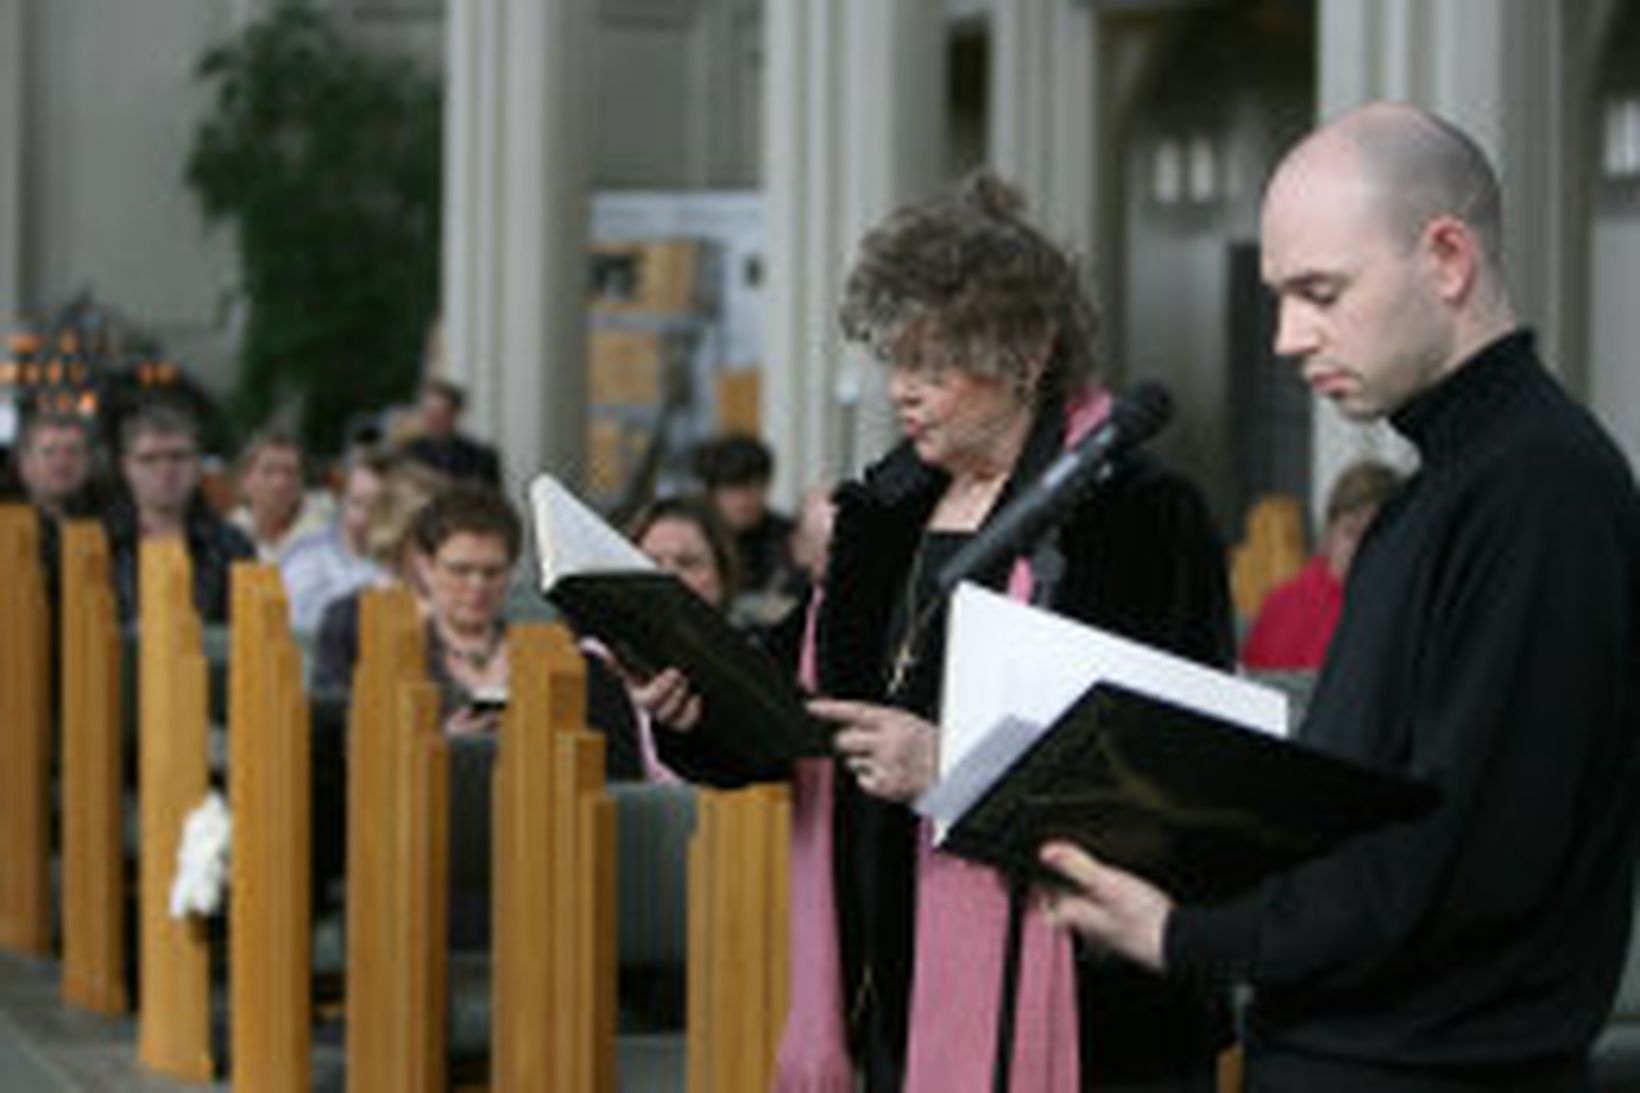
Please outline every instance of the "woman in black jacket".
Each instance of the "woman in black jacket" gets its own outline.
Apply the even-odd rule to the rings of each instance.
[[[780,1079],[794,1088],[843,1088],[857,1074],[868,1090],[933,1089],[990,1080],[1006,889],[999,875],[936,852],[907,803],[934,781],[945,620],[934,578],[945,562],[1073,441],[1108,413],[1111,398],[1092,377],[1093,316],[1072,261],[1022,218],[1012,190],[982,174],[955,195],[901,210],[865,237],[846,290],[841,319],[850,338],[867,343],[890,369],[890,393],[906,439],[863,476],[839,489],[832,553],[815,620],[811,682],[824,696],[810,710],[835,724],[838,759],[822,772],[798,770],[796,816],[801,846],[827,846],[830,866],[817,866],[794,847],[793,993]],[[1146,457],[1132,454],[1100,489],[1077,505],[1057,534],[1063,568],[1049,606],[1056,611],[1215,665],[1229,663],[1231,638],[1223,552],[1196,490]],[[1211,1089],[1213,1060],[1223,1029],[1219,1008],[1188,990],[1105,960],[1071,960],[1069,944],[1028,914],[1026,960],[1012,1068],[1015,1088]],[[643,697],[666,731],[656,735],[669,765],[690,777],[719,784],[790,774],[749,768],[729,756],[708,754],[690,727],[711,714],[674,671],[652,679]],[[1038,576],[1018,557],[978,575],[983,583],[1023,597]],[[814,795],[831,804],[827,831],[802,831]],[[828,1046],[823,1030],[835,1026],[845,1043]]]

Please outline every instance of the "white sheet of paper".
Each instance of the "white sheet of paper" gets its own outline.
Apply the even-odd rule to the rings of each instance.
[[[941,718],[940,781],[915,803],[917,811],[935,820],[936,839],[982,795],[992,782],[1092,685],[1105,680],[1261,732],[1284,736],[1287,730],[1287,699],[1283,693],[1021,602],[966,582],[954,592],[949,619]]]
[[[653,562],[550,474],[540,474],[531,482],[530,497],[535,537],[541,570],[541,587],[548,590],[560,577],[583,572],[650,570],[655,568]]]

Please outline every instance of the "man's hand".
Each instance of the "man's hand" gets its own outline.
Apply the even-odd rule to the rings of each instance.
[[[1141,878],[1102,863],[1068,842],[1050,842],[1041,849],[1041,861],[1073,883],[1075,891],[1053,890],[1046,893],[1045,905],[1050,921],[1074,930],[1093,945],[1110,949],[1153,971],[1164,972],[1163,934],[1174,903],[1168,895]]]
[[[688,678],[675,668],[668,668],[641,682],[626,675],[630,696],[654,721],[675,732],[688,732],[699,724],[702,714],[701,698],[693,691]]]
[[[875,796],[900,803],[912,801],[935,781],[937,774],[937,732],[932,724],[906,711],[876,704],[828,699],[814,699],[806,707],[816,717],[843,725],[834,738],[834,746],[862,789]]]

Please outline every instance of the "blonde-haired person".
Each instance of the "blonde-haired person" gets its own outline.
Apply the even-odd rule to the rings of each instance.
[[[869,347],[884,366],[905,439],[860,478],[838,489],[831,547],[806,661],[808,680],[823,696],[811,709],[836,727],[837,760],[800,763],[795,771],[750,770],[705,749],[693,726],[713,715],[676,671],[660,673],[646,694],[667,764],[693,778],[725,784],[760,778],[794,777],[792,998],[780,1060],[780,1089],[922,1091],[986,1088],[993,1071],[1009,894],[1002,876],[931,849],[928,832],[907,806],[935,777],[945,610],[935,599],[935,574],[985,522],[1110,410],[1110,397],[1094,374],[1094,315],[1074,261],[1024,218],[1015,191],[983,172],[952,194],[901,209],[864,236],[840,309],[845,334]],[[1079,502],[1058,533],[1063,565],[1053,609],[1207,662],[1227,664],[1233,650],[1223,552],[1198,491],[1140,452],[1124,458],[1104,487]],[[1082,1088],[1210,1089],[1214,1054],[1224,1028],[1211,1002],[1126,964],[1075,960],[1069,940],[1027,911],[1012,1076],[1014,1089],[1065,1093]],[[1023,555],[978,575],[989,586],[1028,597],[1037,575]]]
[[[280,570],[290,604],[293,630],[300,635],[315,634],[324,611],[333,601],[381,579],[383,571],[367,549],[366,542],[377,503],[398,463],[397,456],[361,448],[349,456],[341,472],[340,495],[335,518],[325,527],[292,543],[280,561]]]
[[[422,465],[406,459],[396,459],[384,465],[379,489],[371,500],[366,525],[360,536],[364,555],[379,572],[373,585],[404,585],[422,602],[425,598],[413,532],[417,516],[444,487],[443,477]],[[349,692],[359,649],[359,598],[363,585],[331,601],[321,612],[315,644],[310,685],[316,693],[336,695]]]
[[[1268,591],[1242,646],[1240,661],[1247,669],[1257,671],[1316,671],[1322,665],[1342,608],[1344,584],[1360,542],[1377,511],[1400,488],[1401,476],[1392,466],[1375,460],[1362,460],[1351,464],[1336,478],[1328,494],[1320,549],[1299,573]]]

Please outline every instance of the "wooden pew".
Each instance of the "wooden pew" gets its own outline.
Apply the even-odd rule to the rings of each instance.
[[[567,631],[556,625],[515,626],[509,634],[510,704],[503,718],[495,779],[494,1008],[492,1079],[495,1088],[515,1092],[557,1090],[613,1093],[616,996],[616,854],[614,805],[604,788],[604,738],[586,730],[584,663]]]
[[[229,798],[233,821],[233,859],[229,925],[230,954],[231,1053],[234,1087],[244,1093],[304,1091],[311,1087],[311,727],[302,682],[300,656],[290,631],[288,605],[276,567],[238,562],[233,566],[229,690]]]
[[[361,642],[349,722],[347,993],[348,1088],[362,1092],[428,1093],[445,1088],[445,987],[447,963],[447,755],[438,722],[438,694],[427,677],[422,625],[410,594],[400,588],[367,591],[361,599]]]
[[[44,575],[40,562],[40,529],[37,513],[27,505],[0,505],[0,948],[43,956],[51,949],[50,845],[50,621]]]
[[[124,881],[121,639],[112,585],[108,542],[100,522],[80,519],[63,525],[61,548],[61,630],[62,822],[62,995],[65,1003],[99,1013],[121,1014],[130,1008],[126,982],[126,945],[123,926],[126,895]]]
[[[701,791],[697,798],[697,828],[690,851],[688,1033],[688,1087],[691,1093],[748,1093],[770,1089],[788,997],[788,941],[790,805],[786,786],[762,786],[733,792]]]
[[[210,997],[208,936],[201,919],[172,920],[167,906],[184,819],[208,793],[208,685],[200,622],[191,598],[191,562],[181,538],[142,541],[139,560],[139,781],[141,842],[139,895],[140,965],[138,1059],[147,1068],[187,1081],[209,1081],[214,1069],[209,1036]]]

